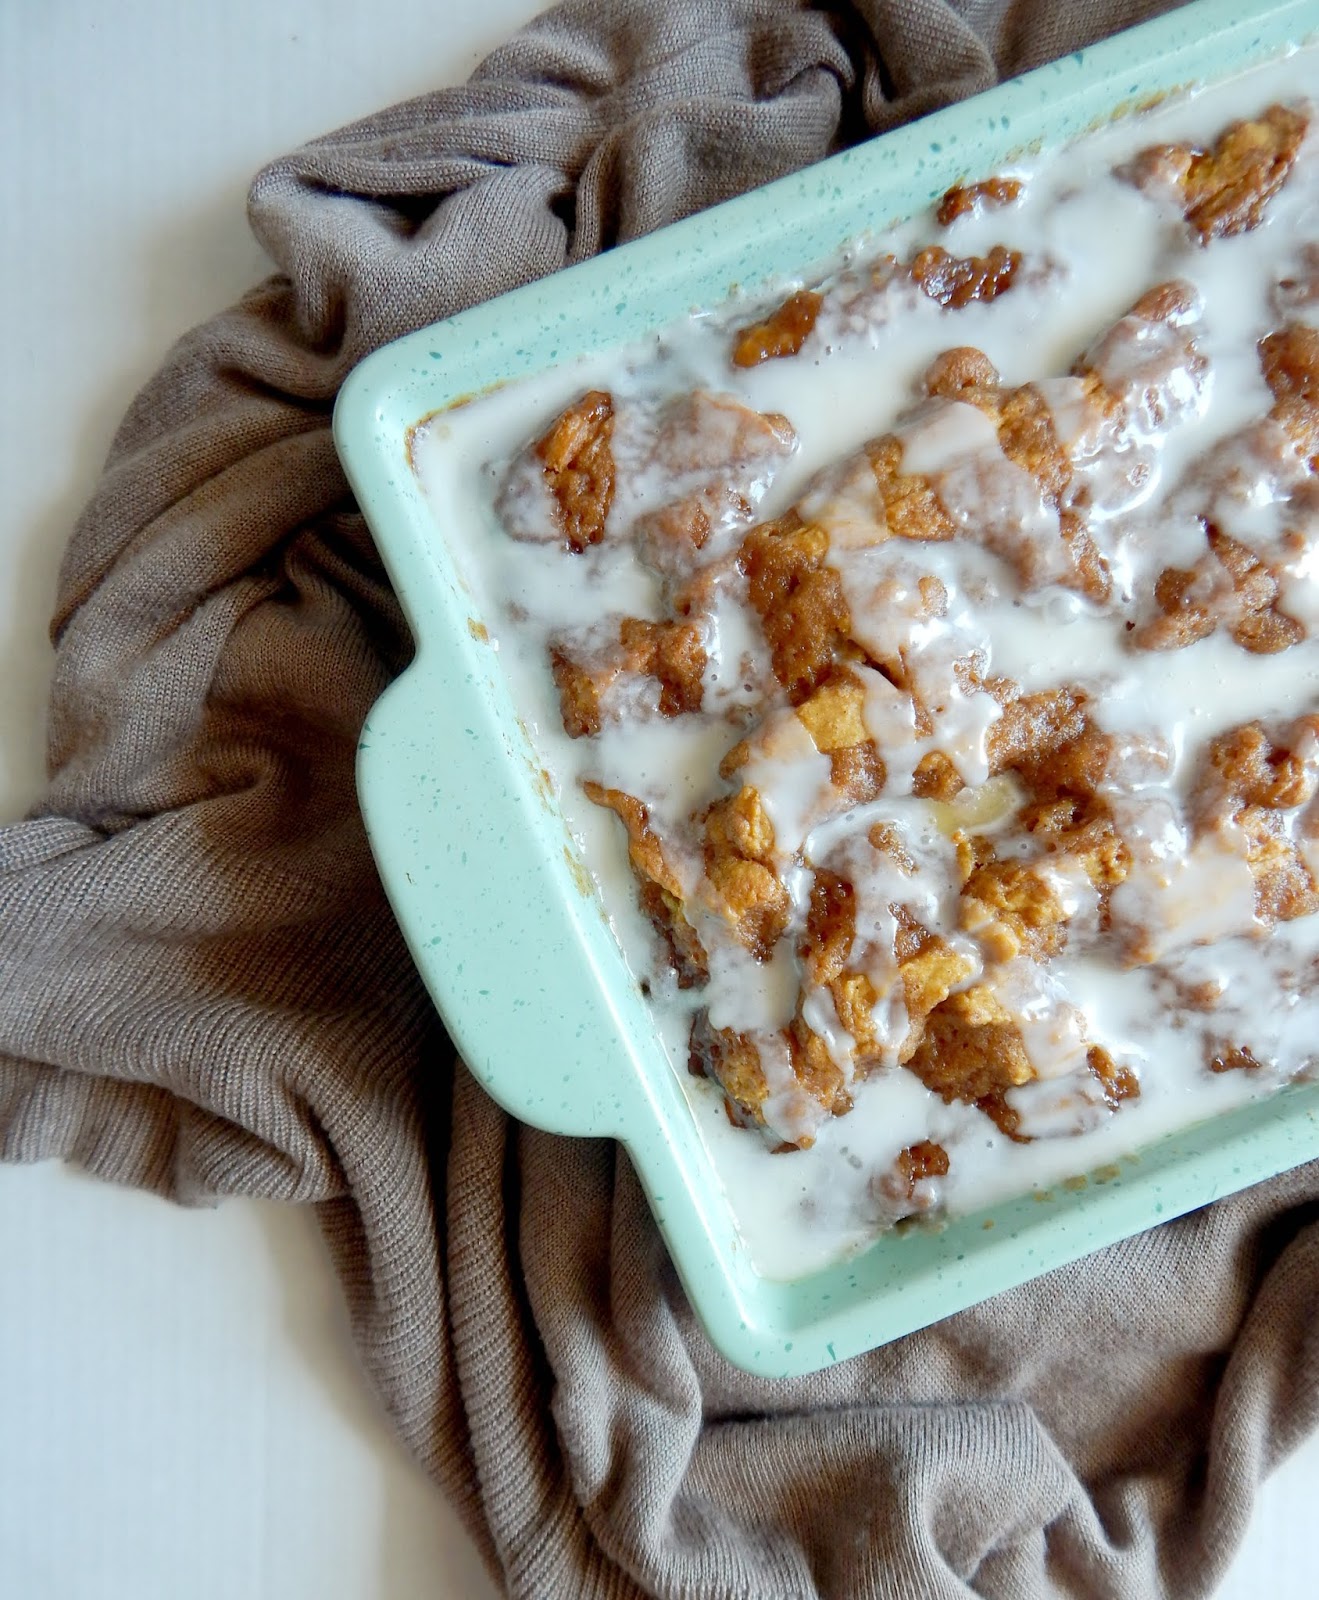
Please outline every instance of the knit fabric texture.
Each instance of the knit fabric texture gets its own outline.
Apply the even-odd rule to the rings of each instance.
[[[510,1596],[737,1600],[1200,1595],[1232,1559],[1261,1477],[1314,1423],[1319,1365],[1319,1165],[1303,1168],[1062,1269],[882,1349],[798,1381],[760,1381],[718,1357],[692,1317],[628,1161],[613,1144],[530,1132],[493,1106],[455,1056],[413,970],[379,885],[356,806],[352,764],[370,704],[408,661],[411,640],[330,442],[332,400],[353,363],[390,338],[611,247],[1167,8],[1156,0],[853,0],[819,8],[783,0],[572,0],[498,49],[467,83],[394,107],[273,163],[252,185],[249,217],[278,274],[177,344],[123,421],[95,496],[73,532],[57,594],[47,796],[29,819],[0,831],[0,1155],[21,1162],[61,1156],[102,1177],[193,1203],[239,1194],[314,1204],[342,1281],[362,1362],[405,1440],[456,1506]]]

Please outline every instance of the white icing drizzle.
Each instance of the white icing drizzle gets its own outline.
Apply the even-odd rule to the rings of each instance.
[[[1256,718],[1279,739],[1298,715],[1319,711],[1319,637],[1274,655],[1247,655],[1229,632],[1241,610],[1207,553],[1206,520],[1277,568],[1279,608],[1309,631],[1319,628],[1319,497],[1310,468],[1274,420],[1255,347],[1263,334],[1319,305],[1319,155],[1314,131],[1262,228],[1200,249],[1166,208],[1112,175],[1138,149],[1186,136],[1208,142],[1228,120],[1306,93],[1319,64],[1312,49],[1012,169],[1026,184],[1021,202],[962,217],[938,237],[955,254],[984,253],[1000,242],[1023,252],[1018,280],[994,302],[943,311],[901,274],[850,254],[834,264],[817,329],[799,356],[741,372],[727,364],[728,335],[759,307],[695,317],[631,351],[572,363],[439,418],[416,443],[417,471],[443,525],[464,528],[464,569],[573,831],[579,835],[629,963],[651,986],[654,1014],[759,1269],[794,1277],[858,1245],[902,1209],[970,1211],[1104,1163],[1176,1126],[1240,1103],[1314,1063],[1319,916],[1270,925],[1259,918],[1246,838],[1227,813],[1204,817],[1203,755],[1211,740]],[[773,695],[770,655],[733,557],[748,525],[793,507],[825,532],[858,649],[885,671],[854,661],[864,727],[884,762],[880,797],[851,810],[802,718]],[[1113,737],[1102,793],[1132,861],[1104,907],[1079,858],[1046,850],[1013,823],[1022,798],[1011,779],[991,779],[990,745],[1005,712],[986,682],[998,675],[1030,694],[1067,682],[1085,695],[1093,727]],[[1015,1021],[1035,1078],[1004,1096],[1029,1144],[1013,1143],[974,1106],[943,1103],[897,1063],[911,1024],[894,950],[897,905],[965,961],[960,988],[987,981]],[[653,677],[623,674],[607,691],[609,722],[590,740],[565,736],[544,655],[553,636],[594,661],[623,617],[663,618],[696,569],[709,569],[683,601],[706,650],[701,714],[663,718]],[[774,863],[791,901],[786,931],[768,961],[756,961],[704,898],[703,811],[743,785],[755,790],[774,831]],[[518,451],[589,387],[612,393],[618,486],[601,546],[567,557],[540,466]],[[935,355],[956,344],[981,348],[1011,385],[1034,380],[1071,471],[1056,501],[1006,452],[991,418],[964,400],[921,400],[917,380]],[[1048,964],[993,953],[959,895],[955,832],[991,834],[998,856],[1033,870],[1064,910],[1066,944]],[[583,799],[580,778],[594,777],[644,800],[708,957],[708,984],[680,992],[638,908],[618,821]],[[817,867],[853,884],[855,929],[849,966],[869,978],[883,1063],[865,1079],[830,989],[805,982],[798,951]],[[694,1010],[754,1041],[769,1094],[762,1111],[772,1140],[816,1139],[810,1150],[775,1156],[755,1133],[729,1127],[716,1086],[686,1076],[687,1032]],[[852,452],[887,431],[899,437],[903,472],[927,478],[957,532],[941,543],[892,538],[875,473]],[[1211,635],[1176,651],[1133,650],[1128,633],[1151,616],[1153,583],[1169,566],[1196,573],[1191,597],[1215,603],[1223,619]],[[798,1082],[784,1030],[795,1014],[824,1045],[855,1105],[836,1119]],[[649,516],[683,498],[699,502],[711,530],[699,555],[643,541],[649,570],[631,546]],[[1081,520],[1114,579],[1107,599],[1076,590],[1061,532],[1066,515]],[[916,765],[932,749],[947,754],[968,789],[950,806],[913,797]],[[891,1199],[896,1157],[923,1140],[947,1150],[950,1169]],[[1281,835],[1319,880],[1319,798],[1279,816]],[[1141,1093],[1115,1114],[1086,1058],[1096,1044],[1139,1079]],[[1125,315],[1153,283],[1185,282],[1184,306],[1162,320]],[[896,229],[883,246],[902,262],[937,232],[927,216]],[[1259,1068],[1208,1072],[1206,1056],[1248,1046]],[[867,842],[873,823],[886,823],[909,865]],[[749,431],[733,403],[790,420]],[[1292,740],[1297,759],[1313,767],[1319,742],[1311,731]],[[745,756],[725,780],[718,763],[743,740]],[[1119,413],[1097,402],[1089,372],[1118,400]]]

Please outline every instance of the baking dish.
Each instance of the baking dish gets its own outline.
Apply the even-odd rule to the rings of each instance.
[[[664,1055],[500,674],[498,656],[412,469],[409,439],[420,421],[483,389],[542,372],[566,358],[620,345],[697,307],[795,272],[862,234],[920,210],[961,177],[983,175],[1017,151],[1058,143],[1161,93],[1225,76],[1319,30],[1319,3],[1293,0],[1242,19],[1220,0],[1205,0],[688,221],[400,341],[366,360],[347,382],[335,413],[336,442],[418,640],[416,661],[375,707],[363,733],[358,786],[382,878],[419,968],[471,1070],[511,1113],[554,1132],[619,1138],[635,1165],[695,1309],[718,1347],[734,1362],[768,1376],[792,1376],[881,1343],[1093,1249],[1295,1164],[1312,1154],[1319,1088],[1303,1084],[1157,1143],[1116,1167],[932,1228],[889,1233],[855,1257],[793,1282],[769,1281],[751,1267],[678,1080]]]

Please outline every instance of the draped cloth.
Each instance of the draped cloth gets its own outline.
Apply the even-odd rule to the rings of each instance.
[[[468,83],[389,109],[277,161],[254,180],[249,216],[277,274],[179,343],[123,419],[96,494],[73,531],[58,587],[47,794],[29,819],[0,831],[0,1152],[11,1161],[63,1157],[102,1177],[194,1203],[240,1193],[314,1205],[341,1279],[362,1363],[405,1441],[457,1506],[492,1571],[511,1596],[795,1600],[811,1597],[1191,1596],[1207,1592],[1232,1558],[1261,1476],[1310,1429],[1316,1414],[1319,1166],[1307,1167],[1101,1252],[875,1352],[797,1381],[760,1381],[722,1361],[695,1324],[626,1158],[611,1142],[557,1138],[518,1126],[487,1099],[455,1056],[416,978],[379,886],[354,800],[353,753],[369,705],[410,657],[408,633],[330,443],[331,403],[352,364],[385,340],[636,236],[1168,7],[1134,0],[857,0],[819,9],[785,0],[572,0],[494,52]]]

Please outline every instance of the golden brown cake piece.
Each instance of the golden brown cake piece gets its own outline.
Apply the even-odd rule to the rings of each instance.
[[[980,983],[948,996],[926,1019],[920,1044],[906,1064],[910,1070],[946,1102],[958,1100],[983,1108],[1010,1135],[1016,1130],[1003,1098],[1008,1089],[1029,1083],[1036,1075],[1025,1049],[1014,1014],[1000,1000],[989,983]]]
[[[1138,648],[1153,650],[1181,649],[1211,634],[1226,620],[1233,640],[1251,654],[1274,654],[1287,649],[1307,636],[1303,625],[1280,609],[1279,569],[1260,559],[1250,547],[1206,523],[1205,532],[1208,554],[1193,568],[1165,568],[1154,586],[1154,601],[1159,614],[1137,628],[1131,639]]]
[[[1209,363],[1196,344],[1201,302],[1198,290],[1188,281],[1173,279],[1154,285],[1140,296],[1127,313],[1104,331],[1073,366],[1073,372],[1098,385],[1107,395],[1099,400],[1113,414],[1122,409],[1132,414],[1142,429],[1161,431],[1193,412],[1205,385]]]
[[[813,875],[806,930],[798,951],[810,983],[820,987],[833,983],[844,971],[855,939],[855,892],[851,883],[841,874],[824,867],[816,867]]]
[[[1281,402],[1299,400],[1311,406],[1319,405],[1319,330],[1298,321],[1268,335],[1260,343],[1261,368],[1275,400]]]
[[[796,434],[789,420],[779,412],[758,412],[731,395],[699,389],[669,399],[660,413],[648,457],[649,462],[678,481],[705,480],[734,483],[772,468],[795,449]]]
[[[827,288],[820,320],[830,345],[847,337],[851,331],[911,314],[914,309],[912,289],[944,311],[957,312],[975,304],[987,304],[1008,291],[1027,284],[1039,284],[1058,277],[1060,268],[1048,254],[1031,257],[1000,243],[983,255],[960,256],[938,244],[930,244],[904,261],[892,254],[881,255],[862,269],[846,269]],[[984,205],[984,194],[973,204]]]
[[[1225,1042],[1220,1049],[1209,1057],[1207,1064],[1210,1070],[1218,1075],[1233,1071],[1261,1071],[1263,1065],[1248,1047]]]
[[[897,1051],[898,1062],[907,1064],[923,1041],[929,1017],[973,976],[977,963],[966,952],[955,949],[948,941],[926,929],[904,907],[894,907],[898,929],[895,945],[907,1021],[907,1031]]]
[[[567,550],[578,554],[601,540],[614,495],[615,473],[611,444],[614,413],[612,397],[604,391],[591,390],[563,412],[535,447],[554,504],[557,521]]]
[[[717,1029],[711,1025],[707,1012],[701,1010],[693,1018],[689,1039],[688,1069],[693,1076],[706,1077],[718,1083],[724,1094],[727,1113],[734,1125],[747,1127],[764,1126],[762,1109],[770,1091],[762,1065],[761,1050],[754,1037],[729,1029]]]
[[[923,542],[948,540],[955,536],[956,527],[947,509],[941,502],[929,475],[903,471],[904,446],[898,436],[889,433],[863,448],[877,485],[887,536]]]
[[[1004,1004],[992,982],[981,982],[951,995],[927,1019],[921,1044],[907,1066],[946,1103],[958,1101],[975,1106],[1015,1142],[1029,1142],[1032,1135],[1024,1131],[1022,1115],[1010,1096],[1012,1092],[1039,1081],[1014,1010]],[[1124,1101],[1140,1096],[1139,1080],[1129,1067],[1118,1063],[1101,1046],[1088,1046],[1076,1091],[1071,1091],[1111,1112]]]
[[[784,1031],[795,1085],[825,1110],[829,1117],[845,1116],[853,1107],[848,1078],[830,1052],[825,1040],[815,1033],[798,1014]]]
[[[1131,642],[1139,649],[1164,650],[1185,648],[1225,626],[1236,643],[1251,654],[1274,654],[1294,646],[1308,635],[1304,624],[1286,612],[1281,583],[1281,562],[1289,553],[1287,538],[1274,549],[1256,548],[1222,528],[1209,516],[1200,517],[1207,551],[1192,567],[1165,567],[1153,587],[1154,614],[1135,628]],[[1244,501],[1253,486],[1240,463],[1234,462],[1231,447],[1235,443],[1246,464],[1253,462],[1278,481],[1281,499],[1290,499],[1281,480],[1295,465],[1286,461],[1289,446],[1305,458],[1319,451],[1319,331],[1296,322],[1265,337],[1258,346],[1261,369],[1275,400],[1267,416],[1210,457],[1203,494],[1211,501],[1225,475]]]
[[[662,842],[652,825],[649,807],[637,797],[588,779],[582,788],[592,802],[615,813],[627,831],[629,862],[638,881],[638,898],[641,909],[663,942],[680,989],[703,983],[708,975],[708,960],[703,944],[684,913],[684,887],[674,864],[667,856]]]
[[[670,486],[671,500],[638,516],[630,532],[643,562],[670,579],[682,580],[719,555],[722,535],[752,523],[757,503],[797,444],[795,431],[780,413],[760,413],[730,396],[699,390],[674,398],[663,408],[640,470],[658,475]]]
[[[745,327],[736,336],[732,356],[733,365],[744,368],[756,366],[767,360],[797,355],[816,324],[824,296],[812,290],[801,290],[790,296],[764,320]]]
[[[1249,723],[1219,736],[1210,744],[1197,786],[1195,819],[1199,832],[1225,838],[1229,849],[1242,848],[1255,881],[1256,915],[1268,926],[1319,912],[1319,889],[1288,815],[1312,803],[1319,788],[1319,716],[1301,717],[1274,739],[1260,723]]]
[[[1232,637],[1243,648],[1254,654],[1275,654],[1299,642],[1307,634],[1304,626],[1280,608],[1278,573],[1261,559],[1246,545],[1210,525],[1205,532],[1211,552],[1230,579],[1240,613],[1231,626]]]
[[[672,717],[700,710],[707,659],[699,628],[692,622],[656,622],[627,617],[607,622],[580,635],[558,635],[550,644],[551,667],[560,696],[564,730],[573,738],[597,735],[606,723],[658,715]]]
[[[1022,954],[1041,963],[1060,953],[1066,942],[1068,909],[1055,874],[1047,874],[1030,865],[1011,859],[990,861],[975,867],[963,889],[962,925],[998,960],[1009,960]]]
[[[1142,153],[1120,173],[1141,188],[1176,192],[1183,214],[1203,245],[1212,240],[1254,230],[1262,220],[1267,203],[1280,190],[1292,168],[1309,124],[1303,113],[1275,103],[1258,118],[1232,123],[1209,150],[1186,143],[1155,147]]]
[[[1129,1067],[1116,1063],[1108,1052],[1099,1046],[1092,1046],[1087,1053],[1087,1066],[1090,1073],[1099,1085],[1105,1102],[1110,1110],[1115,1110],[1123,1101],[1139,1097],[1140,1089],[1139,1080]]]
[[[747,577],[749,602],[759,617],[772,658],[774,674],[794,704],[806,699],[828,674],[845,642],[850,619],[838,572],[826,562],[830,541],[823,529],[804,523],[794,511],[783,518],[754,527],[742,543],[737,562]]]
[[[1058,437],[1050,405],[1038,387],[1030,383],[1015,389],[966,385],[956,397],[980,409],[996,426],[999,446],[1006,459],[1029,475],[1036,485],[1046,506],[1058,516],[1058,545],[1021,538],[1014,527],[987,521],[983,543],[1016,567],[1025,587],[1035,589],[1056,581],[1101,602],[1109,597],[1111,582],[1102,557],[1086,529],[1082,515],[1066,502],[1073,475],[1070,454]],[[1100,415],[1113,416],[1118,408],[1114,399],[1093,376],[1086,381],[1083,402]]]
[[[970,346],[945,351],[926,371],[922,385],[931,398],[974,405],[994,426],[1003,457],[1028,475],[1058,522],[1058,542],[1022,537],[1021,526],[1010,517],[982,519],[976,530],[983,543],[1017,568],[1025,587],[1034,589],[1058,582],[1102,604],[1111,594],[1111,578],[1087,521],[1089,489],[1076,476],[1075,453],[1092,454],[1095,440],[1108,437],[1115,451],[1134,408],[1143,427],[1163,428],[1175,420],[1174,406],[1187,404],[1187,377],[1195,394],[1203,387],[1207,368],[1194,343],[1198,298],[1189,285],[1169,281],[1150,290],[1077,361],[1068,404],[1084,421],[1075,440],[1059,438],[1053,404],[1038,384],[1005,387],[987,356]],[[1147,469],[1129,448],[1121,470],[1137,485]],[[1000,471],[997,480],[983,483],[987,504],[1002,498],[1005,485]],[[927,485],[939,504],[939,484]]]
[[[757,504],[798,442],[789,421],[779,413],[761,413],[732,396],[699,389],[672,397],[659,407],[617,400],[604,390],[591,390],[565,409],[544,435],[512,458],[497,495],[495,508],[510,536],[529,543],[554,543],[579,556],[605,539],[631,538],[645,562],[667,576],[686,577],[702,560],[713,538],[751,524]]]
[[[808,1148],[814,1143],[817,1130],[828,1117],[845,1115],[853,1106],[844,1075],[816,1035],[798,1019],[774,1033],[753,1033],[713,1027],[703,1011],[693,1019],[689,1042],[689,1071],[717,1082],[724,1093],[726,1113],[735,1125],[768,1129],[779,1136],[778,1151]]]
[[[831,538],[826,529],[791,510],[778,520],[753,527],[742,542],[737,563],[748,579],[748,598],[759,619],[770,649],[775,675],[794,705],[808,698],[838,664],[866,660],[866,651],[851,637],[851,618],[838,569],[830,560]],[[894,538],[922,541],[951,539],[956,528],[926,476],[901,471],[902,443],[896,436],[887,435],[866,446],[854,466],[865,475],[866,490],[873,502],[873,518],[861,536],[875,544]],[[930,616],[941,610],[940,584],[932,577],[921,585],[921,604]]]
[[[886,1220],[896,1222],[929,1212],[937,1203],[937,1179],[947,1176],[951,1165],[948,1151],[933,1140],[920,1140],[900,1151],[891,1166],[873,1176],[870,1182],[871,1196],[877,1201]]]
[[[777,853],[785,862],[795,856],[806,832],[825,820],[878,798],[886,783],[887,771],[876,741],[866,721],[867,686],[861,674],[874,679],[867,669],[836,665],[808,698],[794,707],[775,707],[723,756],[718,769],[721,778],[737,783],[755,782],[754,773],[762,762],[780,770],[796,768],[794,811],[803,836],[777,840]],[[811,757],[826,757],[824,764]],[[886,693],[897,693],[885,685]]]
[[[1055,688],[1010,698],[1001,715],[988,731],[986,745],[991,774],[1013,771],[1027,778],[1032,785],[1047,782],[1060,783],[1065,769],[1075,762],[1079,744],[1088,727],[1086,712],[1088,697],[1083,689],[1064,685]]]
[[[940,749],[932,749],[922,755],[913,770],[912,792],[916,797],[946,802],[952,801],[965,786],[964,781],[950,757]]]
[[[841,872],[816,866],[800,954],[810,984],[829,991],[836,1014],[855,1044],[854,1071],[862,1078],[888,1056],[899,1063],[908,1059],[919,1043],[926,1016],[974,973],[972,958],[923,926],[902,899],[901,879],[888,909],[891,924],[887,948],[857,948],[856,888]],[[888,825],[878,824],[870,830],[866,841],[876,856],[894,864],[901,875],[914,880],[918,868]],[[904,1035],[887,1048],[875,1012],[896,985],[904,1007]]]
[[[710,539],[712,531],[726,512],[736,519],[744,508],[733,493],[701,490],[643,515],[635,524],[634,532],[640,556],[647,565],[666,575],[688,573],[696,566]]]
[[[1025,185],[1018,179],[996,176],[976,182],[956,185],[945,192],[936,210],[936,219],[940,225],[947,227],[959,217],[985,209],[996,209],[1012,204],[1020,197]]]
[[[912,279],[926,296],[946,308],[959,309],[976,302],[990,302],[1010,288],[1022,262],[1021,253],[996,244],[987,256],[955,257],[940,246],[929,246],[913,258],[909,270]]]
[[[991,841],[985,841],[963,887],[961,924],[995,960],[1008,961],[1022,954],[1039,963],[1058,955],[1067,943],[1070,922],[1079,914],[1094,918],[1095,932],[1108,928],[1111,892],[1129,876],[1131,853],[1116,827],[1104,797],[1096,795],[1085,800],[1069,796],[1027,806],[1021,819],[1042,850],[1038,860],[996,859]],[[1080,892],[1088,888],[1094,899]]]
[[[708,956],[698,935],[686,918],[682,900],[655,881],[638,876],[638,905],[663,945],[668,963],[681,990],[702,986],[708,979],[709,971]]]
[[[640,877],[658,884],[675,898],[681,897],[684,891],[675,867],[667,858],[661,840],[652,827],[649,808],[642,800],[619,789],[605,786],[594,780],[588,779],[583,781],[583,790],[593,803],[613,811],[623,823],[627,833],[629,862]]]
[[[1260,342],[1261,369],[1276,400],[1269,414],[1282,428],[1302,457],[1307,458],[1312,472],[1319,466],[1319,329],[1298,321],[1271,334]]]
[[[949,399],[963,399],[969,391],[992,389],[1000,383],[1000,375],[986,354],[973,346],[958,346],[943,352],[933,361],[923,376],[922,385],[927,396]]]
[[[915,1185],[927,1178],[947,1175],[950,1167],[948,1152],[935,1141],[922,1140],[900,1152],[896,1165],[899,1173],[906,1184],[908,1197],[914,1192]]]
[[[818,750],[829,757],[831,782],[839,796],[840,811],[876,799],[885,786],[886,770],[881,754],[864,721],[865,689],[857,673],[842,666],[834,671],[808,699],[796,708],[796,713]]]
[[[777,874],[775,831],[757,791],[745,784],[736,793],[713,803],[704,814],[705,879],[702,888],[706,903],[729,925],[738,941],[759,961],[766,960],[788,924],[791,908],[788,892]]]

